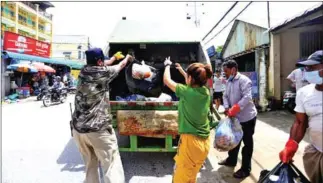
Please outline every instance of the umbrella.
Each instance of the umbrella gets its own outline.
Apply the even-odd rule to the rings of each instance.
[[[56,73],[56,70],[51,67],[46,65],[42,63],[37,62],[33,62],[35,63],[32,63],[32,67],[33,66],[39,71],[51,73]]]
[[[8,64],[7,69],[12,70],[13,70],[24,73],[30,73],[28,72],[35,73],[39,71],[33,66],[29,64],[23,63],[25,64],[15,64],[9,65]]]
[[[29,64],[25,63],[21,63],[19,64],[15,64],[9,65],[8,64],[7,69],[12,70],[19,71],[17,72],[22,72],[21,79],[21,81],[23,77],[23,73],[29,73],[29,72],[33,73],[37,73],[39,71],[36,68]],[[20,86],[21,88],[21,84],[22,84],[21,82]]]

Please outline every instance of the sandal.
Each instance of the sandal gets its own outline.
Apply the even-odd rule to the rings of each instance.
[[[243,179],[249,176],[250,174],[251,173],[242,169],[240,169],[232,175],[234,176],[232,177],[239,179]]]

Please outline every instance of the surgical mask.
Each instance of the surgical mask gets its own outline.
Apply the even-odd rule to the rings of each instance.
[[[232,82],[235,76],[233,76],[235,75],[231,73],[231,74],[228,79],[228,81]]]
[[[228,79],[229,82],[230,80],[230,83],[233,79],[234,77],[235,76],[231,75],[230,76]]]
[[[320,70],[308,72],[305,72],[305,78],[309,83],[316,84],[320,85],[323,84],[323,79],[319,74],[320,71],[323,70],[323,69]]]

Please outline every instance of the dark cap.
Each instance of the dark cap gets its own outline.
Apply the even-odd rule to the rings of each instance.
[[[87,64],[96,64],[96,63],[99,59],[103,59],[101,60],[103,61],[105,57],[103,53],[102,49],[98,48],[94,48],[90,49],[86,51],[85,52],[86,56]]]
[[[299,62],[299,64],[307,66],[321,64],[323,64],[323,50],[320,50],[313,53],[313,54],[308,57],[308,59],[302,62]]]

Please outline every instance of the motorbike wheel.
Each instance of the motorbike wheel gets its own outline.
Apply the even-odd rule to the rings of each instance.
[[[43,97],[43,105],[46,107],[50,106],[51,102],[51,96],[49,95],[47,95]]]
[[[63,94],[60,99],[60,102],[63,103],[66,101],[67,95],[65,94]]]
[[[43,99],[43,97],[40,93],[37,97],[37,101],[39,101]]]

